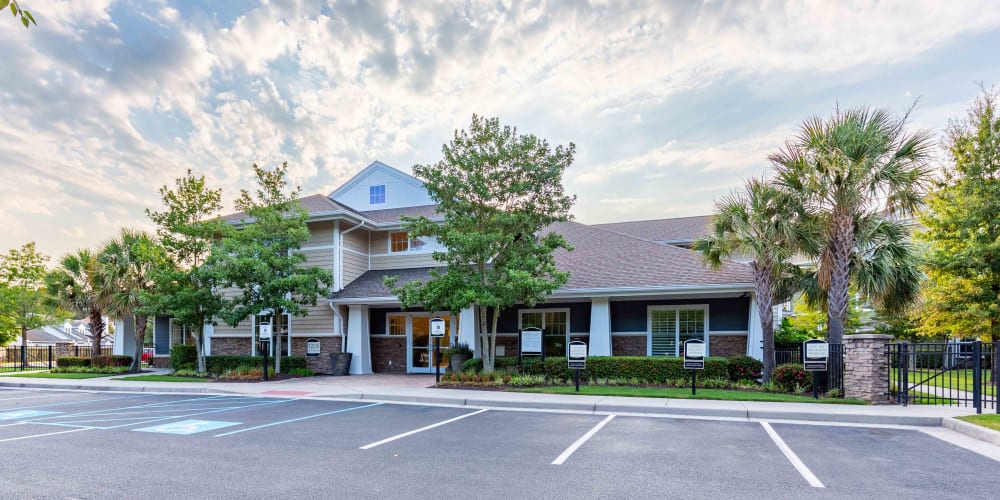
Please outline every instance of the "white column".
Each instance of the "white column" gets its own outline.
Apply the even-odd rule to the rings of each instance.
[[[762,324],[758,309],[756,305],[756,299],[755,294],[751,294],[748,329],[747,342],[747,355],[759,360],[763,359],[762,332]]]
[[[126,314],[123,319],[115,319],[115,329],[113,350],[113,354],[118,355],[133,355],[135,342],[135,326],[134,317],[130,314]]]
[[[471,307],[463,308],[460,314],[459,321],[458,342],[467,344],[474,352],[474,356],[479,357],[480,353],[476,352],[476,336],[478,325],[475,308]]]
[[[591,314],[590,321],[590,333],[588,349],[589,351],[588,356],[609,356],[612,354],[611,345],[610,308],[608,298],[592,298]]]
[[[212,336],[214,333],[214,326],[210,323],[206,323],[208,324],[203,325],[204,351],[204,355],[207,356],[211,355],[211,344]]]
[[[368,306],[360,305],[350,305],[348,316],[347,349],[352,355],[350,374],[354,375],[363,374],[372,374],[370,345],[369,314]]]

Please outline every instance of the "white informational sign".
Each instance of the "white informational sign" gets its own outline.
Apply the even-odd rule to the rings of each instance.
[[[430,325],[431,331],[430,333],[431,337],[444,337],[446,333],[445,325],[445,321],[441,318],[434,318],[430,320]]]
[[[828,371],[829,345],[826,341],[819,339],[811,339],[803,342],[803,368],[808,371]]]
[[[523,329],[521,333],[521,354],[541,355],[543,346],[542,339],[542,330],[535,328]]]
[[[690,343],[686,345],[685,357],[690,358],[703,358],[705,355],[705,345],[702,343]]]
[[[306,343],[306,356],[320,356],[321,345],[319,340],[315,339],[309,339]]]
[[[587,354],[587,344],[581,341],[576,340],[569,342],[568,361],[568,369],[585,369],[585,366]]]
[[[825,342],[821,343],[806,343],[806,357],[812,359],[829,358],[829,344]]]
[[[258,334],[260,340],[270,340],[272,331],[271,328],[271,324],[267,323],[262,323],[258,325]]]
[[[683,345],[684,347],[683,368],[694,370],[704,369],[705,345],[704,341],[695,339],[685,340]]]

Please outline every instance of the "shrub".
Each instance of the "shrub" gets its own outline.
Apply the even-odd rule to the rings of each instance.
[[[170,355],[170,367],[176,370],[194,369],[197,363],[197,350],[196,346],[178,345],[171,346]]]
[[[728,358],[728,379],[734,382],[749,381],[755,381],[761,377],[763,366],[762,362],[754,358],[747,356],[736,356]]]
[[[107,356],[103,355],[101,356],[96,356],[92,358],[91,366],[97,368],[120,367],[128,367],[132,364],[133,358],[132,356],[122,355],[111,355]]]
[[[233,355],[205,356],[206,371],[215,374],[221,374],[231,370],[236,370],[242,367],[257,367],[259,368],[263,366],[263,356]],[[281,360],[282,370],[289,372],[295,369],[307,369],[306,358],[295,356],[291,357],[283,356]],[[269,356],[268,361],[269,365],[273,367],[273,361]]]
[[[310,377],[316,375],[311,369],[305,368],[293,368],[288,370],[288,374],[293,376],[306,377]]]
[[[61,357],[56,359],[56,363],[57,367],[61,368],[80,367],[87,367],[91,366],[91,358],[75,357]]]
[[[128,372],[129,366],[105,367],[77,366],[71,366],[64,368],[56,368],[52,370],[52,373],[86,373],[109,374],[123,374]]]
[[[185,377],[204,378],[208,378],[208,373],[203,373],[205,372],[200,373],[195,370],[188,370],[185,369],[181,370],[175,370],[171,375]]]
[[[471,357],[474,353],[467,343],[458,343],[454,345],[443,350],[443,354],[447,356],[451,356],[453,354],[463,354]]]
[[[784,364],[777,367],[772,375],[772,381],[785,392],[794,392],[796,387],[808,389],[811,388],[811,377],[809,373],[803,369],[802,364]]]

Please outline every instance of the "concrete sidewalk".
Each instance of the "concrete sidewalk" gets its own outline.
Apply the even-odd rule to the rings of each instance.
[[[57,379],[40,379],[0,376],[0,387],[17,388],[128,392],[223,394],[233,395],[277,396],[456,405],[480,408],[489,407],[573,411],[592,413],[647,414],[722,418],[809,421],[918,426],[941,426],[947,418],[975,413],[973,409],[961,407],[876,405],[870,406],[814,403],[786,403],[700,400],[630,397],[584,396],[432,388],[434,377],[423,375],[372,375],[366,376],[300,378],[269,382],[245,383],[211,382],[147,382],[114,380],[123,376],[79,380]]]

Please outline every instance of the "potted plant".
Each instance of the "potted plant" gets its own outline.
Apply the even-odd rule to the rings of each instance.
[[[449,369],[451,373],[461,373],[463,364],[473,356],[473,352],[466,343],[456,343],[445,350],[443,354],[449,358]]]

